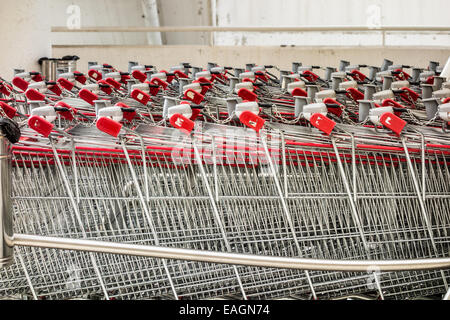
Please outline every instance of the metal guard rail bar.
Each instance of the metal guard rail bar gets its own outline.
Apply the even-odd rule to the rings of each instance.
[[[255,255],[238,253],[217,252],[157,246],[130,244],[132,243],[120,243],[92,240],[52,237],[34,235],[14,234],[13,238],[6,242],[11,246],[25,246],[104,253],[128,255],[157,258],[196,261],[212,263],[252,266],[274,268],[328,271],[361,272],[367,272],[376,268],[381,272],[400,271],[443,269],[450,268],[450,258],[417,259],[407,260],[334,260],[299,258]]]
[[[394,32],[398,31],[419,32],[450,32],[450,26],[383,26],[371,28],[366,26],[302,26],[280,27],[224,27],[202,26],[186,26],[182,27],[178,26],[148,27],[112,27],[100,26],[84,27],[77,29],[70,29],[64,26],[54,26],[50,28],[52,32],[321,32],[319,31],[353,32],[357,31],[364,32]]]

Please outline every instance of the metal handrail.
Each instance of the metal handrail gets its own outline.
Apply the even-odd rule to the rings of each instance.
[[[173,26],[151,27],[138,27],[100,26],[84,27],[77,29],[71,29],[64,26],[51,26],[51,32],[314,32],[321,31],[352,32],[356,31],[367,32],[375,32],[379,31],[386,32],[404,31],[417,32],[450,32],[450,26],[382,26],[378,27],[358,26],[302,26],[280,27],[225,27],[203,26]]]
[[[326,271],[361,272],[370,272],[374,270],[381,272],[402,271],[444,269],[450,268],[450,257],[446,258],[415,259],[405,260],[335,260],[269,256],[239,253],[220,252],[167,247],[124,243],[109,242],[93,240],[40,236],[36,235],[14,234],[13,238],[6,242],[11,246],[23,246],[80,251],[138,256],[156,258],[195,261],[225,264],[290,269]]]

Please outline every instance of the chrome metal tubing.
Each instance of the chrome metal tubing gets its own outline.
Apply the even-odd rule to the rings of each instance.
[[[7,266],[13,261],[13,248],[8,243],[8,238],[11,238],[13,234],[12,221],[11,196],[11,188],[12,184],[11,177],[11,156],[9,151],[10,147],[9,141],[4,136],[0,135],[0,237],[1,235],[0,244],[0,268]]]
[[[102,253],[127,255],[168,259],[195,261],[214,263],[251,266],[275,268],[326,271],[361,272],[367,272],[376,268],[381,272],[421,270],[444,269],[450,268],[450,257],[446,258],[395,260],[334,260],[268,256],[248,254],[209,251],[133,244],[129,243],[121,243],[92,240],[51,237],[34,235],[14,234],[13,238],[8,241],[8,246],[21,246],[83,251]]]

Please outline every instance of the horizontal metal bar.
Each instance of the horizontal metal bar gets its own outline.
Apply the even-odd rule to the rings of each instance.
[[[93,240],[62,238],[20,234],[15,234],[13,238],[8,240],[9,245],[83,251],[100,253],[117,254],[137,256],[157,258],[183,260],[225,264],[252,266],[274,268],[309,270],[357,272],[367,272],[375,270],[382,272],[415,270],[445,269],[450,268],[450,258],[419,259],[411,260],[335,260],[282,257],[208,251],[166,247],[109,242]]]
[[[292,200],[301,199],[315,200],[330,199],[336,199],[347,198],[348,196],[342,193],[288,193],[287,198]],[[359,200],[370,199],[406,199],[417,198],[417,195],[400,193],[396,194],[366,194],[360,193],[356,195]],[[225,196],[227,195],[217,197],[221,200],[276,200],[280,199],[279,196],[253,195],[239,196]],[[208,200],[209,196],[172,196],[169,198],[166,196],[150,196],[146,199],[150,201],[155,201],[162,200],[166,201],[185,200]],[[71,197],[63,196],[13,196],[12,199],[17,200],[31,201],[38,200],[46,201],[59,200],[67,200]],[[80,200],[104,200],[127,201],[135,201],[140,199],[137,197],[88,197],[80,196]],[[446,199],[450,198],[450,194],[430,194],[425,196],[426,199]]]
[[[374,32],[381,31],[385,32],[394,31],[431,32],[429,31],[440,32],[450,32],[450,26],[382,26],[378,28],[370,28],[366,26],[303,26],[281,27],[224,27],[202,26],[186,26],[182,27],[178,26],[148,27],[84,27],[77,29],[70,29],[64,26],[55,26],[50,28],[52,32],[299,32],[338,31],[349,32],[359,31],[362,32]]]

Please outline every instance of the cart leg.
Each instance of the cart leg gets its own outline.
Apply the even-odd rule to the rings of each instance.
[[[12,263],[13,259],[13,248],[9,240],[12,239],[13,234],[12,221],[11,196],[11,189],[12,185],[11,178],[11,164],[10,145],[8,140],[4,136],[0,135],[0,237],[1,235],[0,244],[0,268],[5,267]]]
[[[439,253],[435,241],[433,233],[431,224],[429,220],[428,214],[425,206],[423,194],[421,194],[418,181],[416,177],[415,173],[406,143],[405,137],[402,137],[401,139],[406,157],[408,167],[413,183],[417,196],[420,206],[423,218],[427,228],[430,238],[433,250],[438,257]],[[440,271],[442,277],[444,286],[447,291],[449,288],[443,270]]]
[[[86,238],[86,232],[82,222],[81,216],[78,205],[75,199],[74,195],[70,186],[64,170],[62,166],[61,161],[58,154],[55,146],[52,140],[50,140],[52,149],[53,151],[57,166],[61,175],[66,191],[68,195],[78,223],[81,231],[84,238]],[[99,281],[100,286],[102,289],[105,299],[109,300],[109,296],[103,279],[98,266],[96,257],[93,252],[89,252],[89,257],[91,261],[93,267]]]
[[[299,254],[301,253],[301,249],[296,235],[294,226],[291,215],[288,209],[281,185],[278,178],[276,174],[275,168],[270,155],[265,137],[261,137],[261,141],[264,149],[265,155],[269,164],[270,169],[272,173],[273,177],[280,199],[289,227],[291,230],[292,236]],[[308,270],[304,270],[310,288],[314,299],[318,299]]]
[[[207,190],[213,211],[213,213],[217,223],[218,224],[228,252],[232,252],[230,244],[226,235],[226,231],[222,220],[220,216],[218,211],[216,202],[214,198],[212,190],[207,178],[205,170],[203,166],[202,160],[195,140],[193,139],[192,144],[194,151],[196,160],[198,164],[203,181]],[[247,296],[242,283],[241,278],[238,271],[236,266],[234,264],[233,268],[242,294],[244,299],[247,300]]]
[[[445,295],[443,299],[444,300],[450,300],[450,287],[449,289]]]

